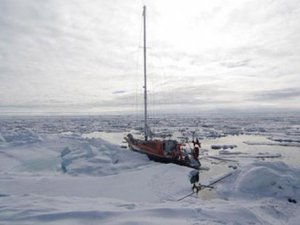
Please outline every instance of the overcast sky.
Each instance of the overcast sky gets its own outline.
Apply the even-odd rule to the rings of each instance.
[[[173,112],[230,109],[300,109],[300,0],[222,0],[218,1],[206,0],[109,0],[0,0],[0,112],[120,112],[141,110],[143,96],[142,15],[142,6],[147,4],[147,19],[149,98],[150,107],[160,110]]]

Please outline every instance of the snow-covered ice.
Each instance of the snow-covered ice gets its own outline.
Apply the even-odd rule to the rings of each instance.
[[[162,164],[150,161],[146,156],[121,148],[123,136],[128,132],[141,133],[140,122],[136,117],[125,116],[29,117],[0,117],[0,224],[296,224],[300,219],[300,150],[299,146],[300,126],[300,118],[296,115],[275,115],[261,116],[253,115],[229,117],[218,115],[214,117],[208,116],[170,116],[153,119],[154,130],[161,134],[172,134],[182,140],[191,140],[192,134],[201,138],[202,146],[200,158],[203,166],[210,170],[200,170],[200,182],[206,184],[231,171],[232,175],[215,185],[214,189],[201,191],[198,196],[194,195],[179,201],[182,197],[191,193],[191,185],[188,179],[189,168],[171,164]],[[210,150],[211,145],[222,146],[223,150]]]

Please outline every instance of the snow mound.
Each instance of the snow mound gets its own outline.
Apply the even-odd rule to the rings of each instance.
[[[282,162],[260,162],[248,165],[229,179],[227,181],[220,189],[221,194],[232,196],[246,197],[255,198],[268,197],[272,197],[280,199],[284,199],[300,201],[300,168],[293,168],[288,166]]]
[[[0,134],[0,138],[4,143],[4,141],[15,145],[29,144],[34,143],[41,142],[43,139],[36,133],[29,129],[25,128],[17,128],[17,129],[5,131],[7,132],[1,136]]]
[[[151,163],[145,155],[140,154],[126,150],[125,150],[115,145],[109,143],[101,139],[82,139],[81,143],[77,145],[69,146],[65,147],[61,152],[61,168],[63,172],[73,175],[78,175],[82,174],[89,175],[96,175],[98,176],[118,174],[121,171],[131,169],[137,169],[138,167]]]
[[[4,209],[0,209],[3,224],[62,224],[66,225],[81,224],[98,224],[121,225],[153,225],[170,224],[174,225],[203,224],[270,224],[268,223],[261,223],[254,213],[242,207],[232,209],[224,206],[216,209],[214,205],[207,203],[203,206],[196,205],[195,201],[191,207],[185,203],[175,203],[171,204],[167,202],[156,205],[150,204],[129,202],[116,199],[98,198],[79,198],[53,197],[34,195],[12,197],[3,198]]]

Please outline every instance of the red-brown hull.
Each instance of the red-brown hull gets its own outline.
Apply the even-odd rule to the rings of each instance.
[[[172,163],[196,169],[199,169],[201,165],[199,161],[194,159],[192,159],[188,156],[182,157],[181,153],[179,153],[180,149],[180,144],[177,144],[176,149],[172,150],[172,152],[166,153],[164,150],[164,141],[160,140],[143,141],[141,140],[135,139],[131,136],[125,138],[128,143],[130,149],[137,152],[142,153],[147,155],[149,159],[157,162],[166,163]]]

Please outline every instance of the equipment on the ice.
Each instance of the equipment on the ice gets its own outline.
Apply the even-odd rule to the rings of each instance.
[[[196,194],[198,194],[198,192],[204,189],[208,188],[212,189],[214,188],[213,185],[232,175],[233,173],[234,172],[230,172],[220,177],[215,180],[214,180],[207,185],[202,185],[200,182],[197,186],[196,184],[195,187],[196,189],[197,187]],[[195,193],[194,189],[193,189],[192,193],[190,193],[187,195],[177,200],[178,201],[180,201],[194,194]],[[193,172],[194,175],[194,173],[192,170],[189,175],[189,177],[192,172]],[[193,177],[193,182],[195,178],[196,181],[196,174],[194,179]],[[191,184],[192,183],[191,181],[191,177],[190,180]],[[194,186],[192,187],[194,188]]]

